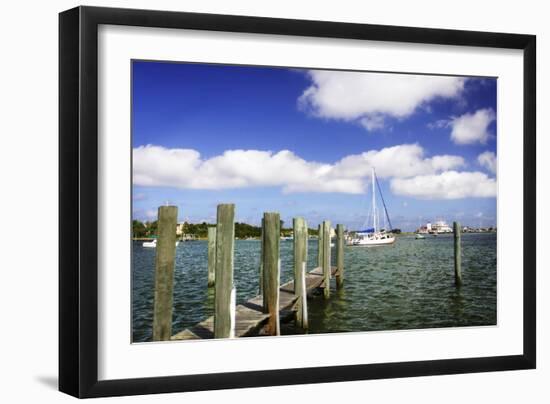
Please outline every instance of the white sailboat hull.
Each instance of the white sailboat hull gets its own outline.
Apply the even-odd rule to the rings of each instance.
[[[393,236],[386,235],[381,237],[373,236],[375,237],[363,237],[350,240],[348,245],[355,246],[376,246],[389,245],[395,243],[395,237]]]

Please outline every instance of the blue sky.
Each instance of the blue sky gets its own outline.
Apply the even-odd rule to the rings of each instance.
[[[133,216],[142,220],[153,220],[158,206],[167,203],[179,206],[179,220],[215,222],[216,203],[236,203],[237,220],[258,224],[264,211],[278,211],[287,224],[295,216],[304,216],[311,227],[326,219],[354,228],[362,227],[370,210],[370,167],[376,170],[394,227],[412,230],[424,222],[437,219],[458,220],[467,225],[496,225],[496,79],[308,70],[279,68],[133,61],[132,73]]]

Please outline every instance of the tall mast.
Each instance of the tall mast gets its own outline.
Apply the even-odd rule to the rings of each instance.
[[[376,217],[377,219],[376,207],[375,188],[375,171],[373,166],[372,168],[372,196],[373,216],[373,226],[375,234],[377,231],[377,223]]]

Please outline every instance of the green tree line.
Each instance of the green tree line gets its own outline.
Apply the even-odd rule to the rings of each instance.
[[[157,233],[157,221],[150,221],[142,222],[138,220],[132,220],[132,234],[134,238],[139,238],[156,237]],[[261,227],[238,222],[235,225],[235,237],[240,239],[249,238],[259,238],[261,235]],[[192,223],[184,222],[182,232],[187,235],[192,235],[198,238],[206,238],[208,233],[208,227],[216,225],[204,222],[200,223]],[[281,220],[281,236],[290,236],[292,233],[292,228],[283,228],[284,222]],[[317,229],[309,229],[309,235],[317,235],[318,233]]]

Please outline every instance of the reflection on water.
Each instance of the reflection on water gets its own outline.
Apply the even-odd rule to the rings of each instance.
[[[453,235],[416,240],[412,237],[400,237],[394,245],[381,247],[345,247],[345,279],[343,289],[337,291],[333,283],[330,299],[316,298],[308,302],[310,333],[410,329],[437,327],[486,325],[496,325],[496,234],[464,234],[462,238],[463,264],[463,286],[458,289],[454,286]],[[213,314],[213,288],[207,288],[207,243],[203,241],[184,242],[177,246],[174,291],[173,331],[177,332],[198,323]],[[134,342],[149,341],[151,336],[154,280],[154,261],[155,249],[142,247],[140,242],[133,242],[132,298],[133,338]],[[235,282],[237,290],[237,302],[242,303],[258,294],[258,283],[260,242],[253,240],[237,240],[235,246]],[[281,241],[281,283],[292,280],[292,241]],[[309,243],[308,270],[317,265],[317,242],[312,239]],[[283,333],[294,333],[293,327],[283,327]],[[335,248],[332,255],[335,265]]]

